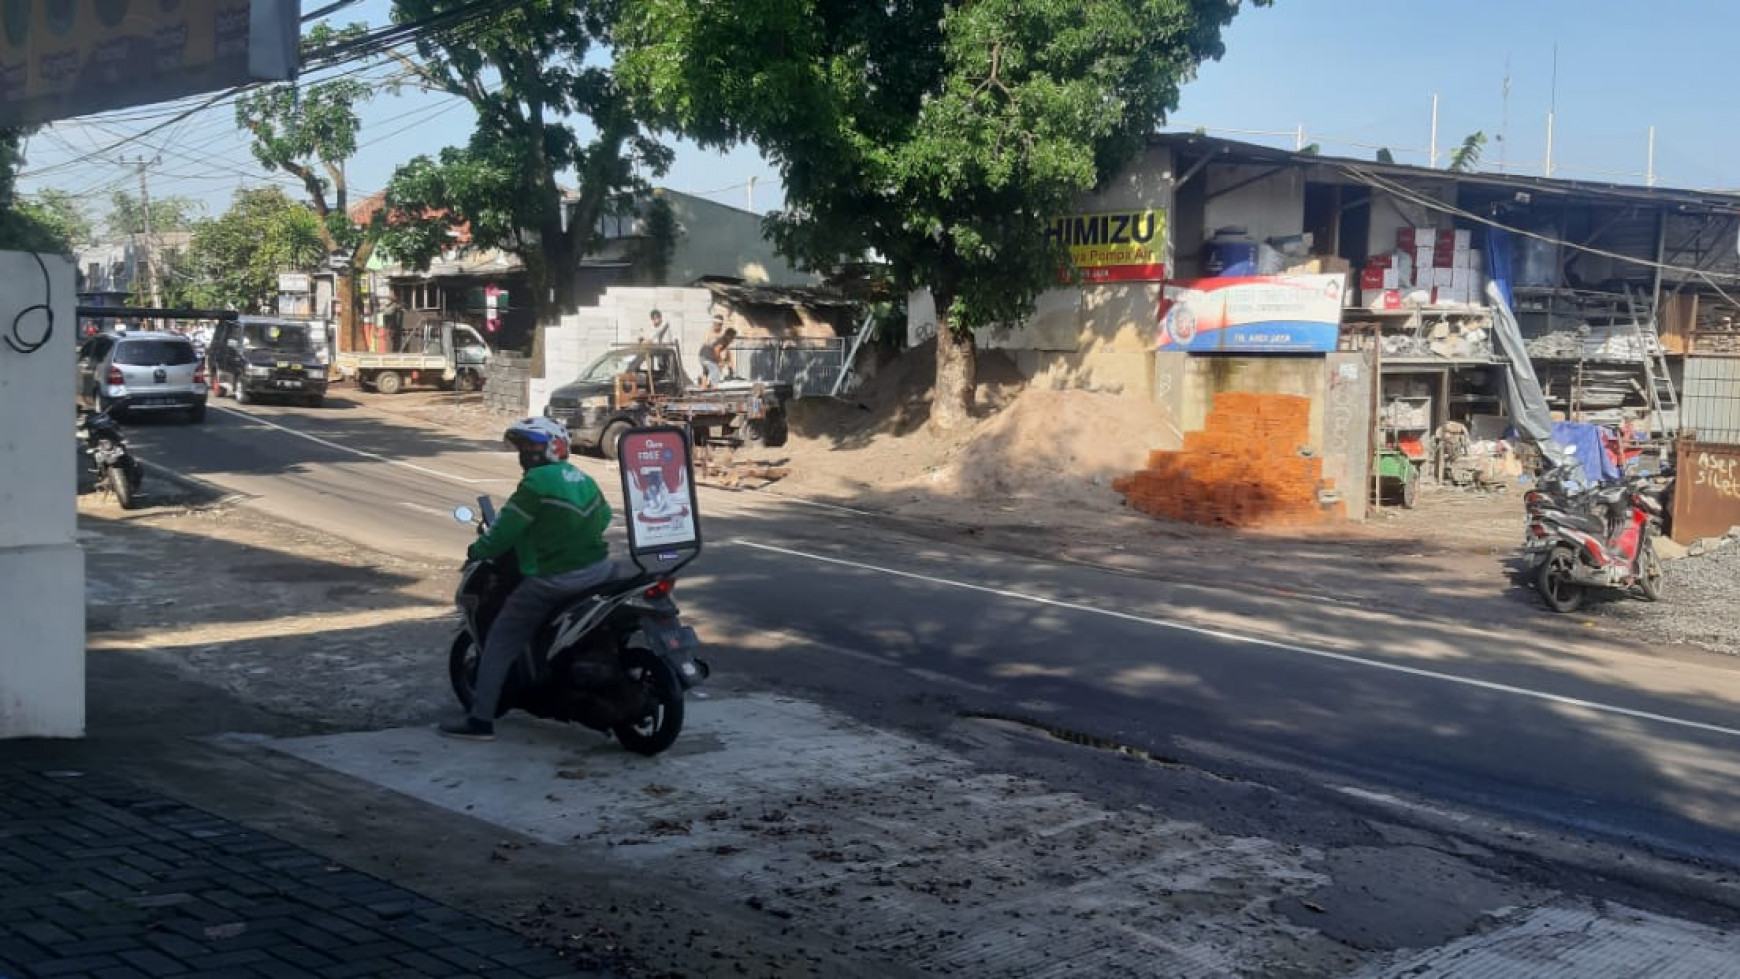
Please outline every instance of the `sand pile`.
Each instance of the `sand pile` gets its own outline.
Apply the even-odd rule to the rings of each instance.
[[[1112,499],[1110,481],[1144,465],[1152,448],[1165,442],[1172,423],[1166,413],[1155,405],[1136,399],[1091,391],[1030,389],[1016,396],[1007,407],[982,422],[944,467],[946,488],[956,493],[1028,499],[1045,498],[1074,501],[1089,497]]]

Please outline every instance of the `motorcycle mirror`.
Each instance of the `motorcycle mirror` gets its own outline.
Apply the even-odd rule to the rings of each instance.
[[[454,509],[453,514],[455,521],[461,524],[469,524],[473,522],[475,514],[473,510],[468,506],[460,505]]]

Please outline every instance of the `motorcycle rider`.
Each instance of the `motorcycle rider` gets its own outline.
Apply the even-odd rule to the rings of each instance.
[[[596,482],[569,463],[570,445],[566,427],[551,418],[537,417],[518,421],[505,430],[504,439],[517,450],[524,476],[489,531],[468,548],[468,559],[490,559],[515,548],[523,580],[511,593],[488,632],[481,654],[469,716],[439,725],[441,735],[472,740],[492,740],[499,697],[516,658],[522,654],[548,616],[560,603],[609,579],[616,570],[603,535],[613,513]]]

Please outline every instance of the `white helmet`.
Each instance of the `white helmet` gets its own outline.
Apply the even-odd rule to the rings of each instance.
[[[520,453],[522,464],[527,467],[566,460],[570,454],[570,440],[566,427],[561,423],[549,417],[527,417],[509,426],[503,438]]]

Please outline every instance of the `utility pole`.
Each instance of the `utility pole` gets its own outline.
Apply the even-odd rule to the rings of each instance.
[[[1438,165],[1439,154],[1438,145],[1439,117],[1439,97],[1436,93],[1432,97],[1430,142],[1429,157],[1429,166],[1435,170]]]
[[[154,308],[161,308],[161,297],[157,266],[154,260],[154,243],[147,176],[148,167],[158,165],[160,157],[147,161],[142,155],[136,162],[140,191],[140,200],[143,237],[143,256],[144,272],[150,305]],[[157,324],[153,320],[151,325],[154,329]]]
[[[1648,131],[1647,156],[1646,163],[1646,186],[1651,187],[1656,185],[1655,162],[1655,144],[1656,130],[1654,126],[1649,126]]]
[[[1499,160],[1497,169],[1501,173],[1506,172],[1508,136],[1508,103],[1511,92],[1511,81],[1510,60],[1507,55],[1501,95],[1502,99],[1501,124],[1498,140],[1499,146]]]
[[[1553,49],[1551,84],[1549,112],[1547,118],[1544,169],[1544,176],[1551,178],[1554,173],[1553,153],[1554,149],[1554,127],[1556,111],[1557,47],[1556,42]]]
[[[1301,151],[1305,148],[1306,142],[1306,134],[1304,125],[1300,124],[1297,128],[1295,135],[1295,148],[1296,152]]]
[[[747,208],[752,214],[755,210],[754,196],[756,183],[758,179],[756,175],[751,175],[747,181],[746,189],[747,201]]]

